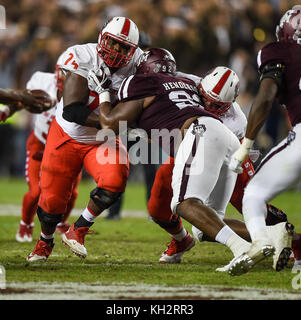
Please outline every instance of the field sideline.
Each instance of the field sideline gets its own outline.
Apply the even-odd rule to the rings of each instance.
[[[22,179],[13,180],[1,179],[0,186],[1,193],[0,198],[0,220],[2,228],[0,235],[0,264],[6,268],[6,290],[0,290],[0,300],[55,300],[60,299],[71,300],[92,299],[105,300],[114,299],[121,300],[160,299],[164,300],[177,299],[207,300],[213,299],[258,300],[301,300],[301,288],[293,289],[292,284],[296,275],[291,272],[292,265],[278,273],[271,269],[271,259],[266,260],[247,274],[239,277],[233,277],[215,272],[216,268],[228,263],[231,259],[231,252],[224,246],[214,243],[199,243],[183,256],[183,263],[175,265],[159,265],[158,260],[170,237],[148,218],[145,203],[145,186],[130,183],[125,194],[122,221],[108,221],[101,216],[93,226],[94,234],[87,236],[86,245],[88,252],[88,258],[82,260],[75,256],[61,243],[59,234],[55,235],[55,247],[48,261],[42,265],[28,265],[24,259],[32,249],[39,234],[39,222],[35,217],[34,243],[19,243],[15,242],[15,234],[20,218],[19,213],[23,194],[26,190],[26,185]],[[301,231],[301,217],[299,213],[301,202],[299,192],[289,192],[282,195],[272,202],[287,212],[289,219],[295,226],[297,231]],[[80,186],[80,195],[70,221],[74,221],[84,207],[92,183],[84,180]],[[240,219],[242,217],[229,205],[227,216]],[[186,227],[191,230],[190,226],[185,222]]]

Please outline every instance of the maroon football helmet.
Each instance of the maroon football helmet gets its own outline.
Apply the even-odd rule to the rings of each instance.
[[[280,20],[279,24],[276,28],[276,36],[278,41],[289,42],[295,42],[299,44],[301,44],[301,5],[296,5],[285,13]]]
[[[136,73],[144,74],[151,73],[165,73],[169,74],[174,75],[176,71],[176,62],[172,54],[168,50],[161,48],[150,48],[150,49],[141,54],[136,65],[137,69]]]

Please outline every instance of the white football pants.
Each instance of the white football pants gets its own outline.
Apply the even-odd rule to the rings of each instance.
[[[254,235],[259,231],[265,228],[266,208],[266,204],[276,197],[278,195],[297,184],[301,179],[301,124],[297,124],[290,132],[287,138],[280,142],[276,147],[272,148],[259,165],[254,175],[246,187],[243,199],[243,213],[245,222],[252,239],[254,240]]]
[[[217,211],[218,215],[223,219],[227,205],[230,200],[235,184],[237,175],[228,168],[228,164],[232,154],[238,149],[240,144],[238,138],[224,125],[219,121],[210,117],[200,117],[193,123],[189,127],[180,145],[175,158],[175,163],[173,171],[172,181],[173,197],[171,203],[171,209],[175,214],[177,205],[187,198],[196,198],[202,201],[206,205]]]

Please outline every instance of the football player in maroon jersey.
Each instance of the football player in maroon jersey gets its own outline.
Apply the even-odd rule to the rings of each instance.
[[[226,159],[228,152],[234,152],[239,145],[239,141],[230,130],[223,125],[217,117],[202,108],[196,85],[191,79],[175,77],[176,64],[173,57],[166,49],[152,48],[142,55],[136,74],[125,79],[121,85],[118,94],[120,103],[112,110],[109,94],[105,86],[106,78],[104,74],[100,81],[93,71],[89,72],[88,81],[90,89],[99,93],[100,104],[100,123],[102,128],[112,130],[117,134],[119,133],[119,121],[124,120],[130,125],[137,122],[137,127],[144,129],[149,137],[153,138],[152,129],[166,130],[168,133],[177,128],[179,133],[186,132],[184,140],[176,141],[173,146],[169,136],[162,138],[162,148],[169,151],[170,156],[175,156],[172,185],[173,191],[173,197],[171,205],[174,215],[174,220],[181,216],[202,231],[210,238],[228,246],[235,256],[249,248],[249,243],[238,235],[246,230],[242,221],[230,221],[227,226],[212,207],[219,208],[223,204],[228,202],[232,194],[236,179],[228,168]],[[195,242],[187,232],[186,237],[187,246],[191,248]],[[222,185],[224,189],[220,198],[213,196]],[[200,142],[204,136],[206,137],[203,152]],[[190,168],[197,169],[191,173]]]
[[[252,239],[251,249],[233,261],[229,272],[238,275],[246,272],[265,257],[262,251],[265,246],[274,246],[275,250],[273,267],[277,271],[282,270],[289,260],[292,241],[300,242],[300,236],[293,233],[293,226],[285,223],[278,225],[280,230],[274,229],[275,234],[270,238],[268,234],[269,230],[265,222],[265,213],[264,206],[278,195],[292,187],[301,180],[301,62],[301,5],[296,5],[283,15],[276,29],[276,35],[277,41],[268,44],[259,51],[257,59],[259,71],[261,75],[259,88],[248,118],[248,124],[245,138],[239,149],[234,154],[230,163],[231,169],[236,172],[241,172],[241,164],[248,155],[250,150],[259,131],[265,122],[270,112],[274,100],[278,99],[279,103],[285,105],[292,127],[287,137],[271,150],[261,162],[245,191],[243,201],[243,215]],[[301,256],[295,256],[295,264],[301,264]],[[283,237],[278,236],[283,233]]]
[[[166,249],[162,254],[159,260],[160,263],[180,263],[183,253],[192,248],[183,235],[183,225],[180,217],[176,217],[171,213],[170,204],[172,197],[172,191],[171,184],[174,159],[170,157],[160,167],[157,172],[153,186],[151,196],[148,202],[148,211],[154,221],[163,229],[171,235],[171,241]],[[226,126],[234,132],[239,139],[243,139],[246,126],[246,119],[235,100],[237,94],[235,88],[239,84],[239,80],[235,72],[226,67],[217,67],[209,71],[199,84],[200,93],[205,109],[220,116]],[[243,162],[243,173],[238,175],[233,193],[229,202],[242,214],[242,200],[245,187],[255,172],[252,162],[249,157]],[[266,221],[268,225],[273,225],[280,222],[287,221],[286,214],[281,210],[268,203]],[[198,241],[213,241],[197,229],[192,227],[193,234]],[[250,240],[248,232],[244,235],[240,234],[246,240]],[[226,223],[229,219],[223,219]]]

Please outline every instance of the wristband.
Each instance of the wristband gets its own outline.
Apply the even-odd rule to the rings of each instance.
[[[110,94],[109,91],[105,91],[99,94],[99,104],[106,102],[110,102],[109,103],[111,102],[110,98]]]
[[[249,139],[245,137],[242,143],[242,146],[246,149],[251,149],[252,145],[253,147],[254,141],[254,140]]]

